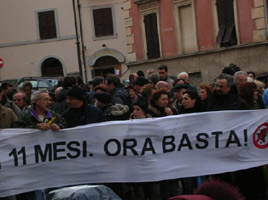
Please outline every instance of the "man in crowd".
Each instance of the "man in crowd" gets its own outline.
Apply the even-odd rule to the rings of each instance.
[[[232,87],[235,87],[233,77],[227,74],[220,74],[217,78],[215,88],[216,86],[216,90],[208,104],[208,111],[235,110],[248,110],[249,108],[248,104],[245,101],[238,97],[238,95],[231,91]],[[259,185],[265,186],[263,185],[267,184],[260,178],[260,175],[263,171],[262,167],[251,168],[244,170],[239,170],[239,171],[220,174],[216,175],[216,178],[223,180],[237,186],[240,190],[243,195],[248,199],[254,199],[253,196],[261,195],[265,196],[266,191],[262,191],[264,187],[259,187]],[[231,120],[233,119],[228,119]]]
[[[135,89],[135,82],[138,77],[139,77],[137,73],[131,73],[129,76],[129,85],[134,87]]]
[[[233,94],[231,91],[232,88],[235,87],[233,77],[227,74],[220,74],[217,78],[215,87],[215,91],[208,103],[208,110],[211,111],[230,110],[244,110],[249,109],[249,107],[246,102],[237,96],[237,94]]]
[[[162,65],[158,67],[158,71],[160,78],[160,80],[164,81],[168,83],[170,88],[172,88],[174,80],[173,82],[173,80],[169,78],[168,73],[168,67],[166,65]]]
[[[11,89],[11,85],[7,83],[3,83],[1,86],[2,93],[1,104],[6,107],[12,109],[14,113],[15,113],[18,118],[20,118],[22,113],[22,112],[19,107],[15,104],[13,102],[11,99],[9,99],[7,95],[8,93]]]
[[[125,89],[123,84],[121,84],[120,79],[115,75],[111,74],[106,78],[105,83],[107,91],[111,94],[112,98],[111,103],[114,104],[119,104],[126,105],[130,106],[131,102],[129,94],[127,90]]]
[[[32,89],[32,83],[27,81],[28,82],[24,82],[22,89],[26,96],[26,103],[27,105],[31,105],[31,101]]]
[[[2,95],[7,96],[9,89],[10,91],[12,87],[13,86],[8,83],[2,83],[1,85]]]
[[[175,85],[173,88],[174,97],[174,101],[172,106],[172,110],[174,114],[178,114],[181,107],[182,106],[183,94],[187,89],[187,85],[185,84],[177,84],[179,85]]]
[[[192,90],[196,92],[197,92],[197,91],[196,87],[195,87],[191,85],[190,84],[189,74],[186,72],[182,72],[178,74],[177,78],[179,79],[183,79],[184,80],[186,85],[187,85],[188,89]]]
[[[104,116],[101,110],[97,108],[94,106],[87,104],[86,93],[82,88],[75,86],[73,86],[67,93],[66,103],[67,103],[69,108],[65,111],[64,111],[62,115],[66,121],[68,125],[68,127],[72,127],[89,124],[94,123],[103,122],[104,120]]]
[[[72,76],[66,76],[68,77],[64,77],[62,88],[55,97],[56,101],[52,109],[57,113],[62,114],[68,107],[66,103],[66,95],[69,90],[72,86],[76,85],[76,77]]]
[[[147,79],[144,77],[141,76],[137,78],[135,82],[135,89],[138,94],[140,94],[140,91],[143,86],[149,83]]]
[[[14,94],[13,97],[13,102],[19,107],[22,112],[24,111],[27,105],[26,104],[26,96],[25,94],[21,92],[18,92]]]
[[[167,82],[163,81],[159,81],[158,83],[157,81],[156,87],[155,85],[156,89],[166,88],[169,92],[170,90],[170,86]]]
[[[155,73],[151,74],[148,78],[149,83],[150,83],[154,85],[156,85],[159,80],[160,82],[160,77],[158,73]]]
[[[237,87],[239,89],[241,85],[242,85],[247,82],[247,73],[243,71],[238,71],[236,72],[235,72],[234,76],[234,80]]]
[[[50,102],[51,100],[49,94],[47,90],[39,90],[41,91],[36,91],[33,95],[32,102],[33,100],[33,105],[26,109],[23,113],[21,118],[22,119],[17,122],[17,126],[23,128],[37,128],[43,131],[49,130],[50,129],[54,131],[57,131],[61,129],[66,127],[66,123],[64,119],[58,114],[51,110],[50,109]]]

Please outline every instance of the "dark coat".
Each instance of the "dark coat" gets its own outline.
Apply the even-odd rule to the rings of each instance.
[[[235,95],[230,93],[226,95],[217,95],[214,93],[208,102],[208,111],[212,111],[231,110],[248,110],[249,108],[248,104],[244,100],[239,97]]]
[[[59,91],[59,92],[55,98],[56,98],[56,101],[52,108],[52,110],[53,110],[57,113],[62,114],[64,111],[68,109],[68,106],[66,102],[66,95],[69,90],[69,88],[63,88],[63,89]]]
[[[112,98],[111,103],[114,104],[119,104],[126,105],[130,107],[131,105],[131,100],[128,92],[124,87],[124,85],[120,85],[115,87],[111,94]]]
[[[104,122],[104,117],[103,112],[99,109],[91,105],[85,104],[80,108],[70,108],[63,112],[62,116],[66,121],[68,125],[68,127],[72,127],[89,124],[94,123]]]
[[[196,103],[194,107],[192,108],[186,109],[182,106],[180,107],[179,114],[194,113],[199,112],[203,112],[207,111],[207,109],[205,103],[200,100],[201,101],[196,101]]]
[[[161,108],[157,106],[155,106],[149,105],[148,110],[148,114],[152,116],[153,117],[157,118],[158,117],[162,117],[167,116],[166,111],[165,113],[165,108]]]

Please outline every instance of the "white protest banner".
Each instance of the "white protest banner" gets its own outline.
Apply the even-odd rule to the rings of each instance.
[[[41,131],[34,129],[4,129],[0,131],[0,197],[7,196],[33,190],[70,185],[89,183],[122,182],[136,182],[155,181],[219,173],[260,166],[268,163],[268,110],[256,110],[254,111],[229,111],[201,113],[172,116],[161,118],[114,122],[108,122],[83,126],[70,129],[65,129],[57,132],[49,131]]]

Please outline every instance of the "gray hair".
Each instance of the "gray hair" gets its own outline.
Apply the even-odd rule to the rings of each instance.
[[[247,78],[247,72],[243,71],[239,71],[235,72],[234,76],[234,80],[236,80],[238,75],[241,75],[242,74],[246,76]]]
[[[23,100],[23,102],[26,102],[26,98],[27,100],[25,93],[24,92],[20,92],[20,91],[16,93],[13,95],[13,99],[16,95],[21,94],[22,94]]]
[[[183,75],[186,76],[187,79],[189,79],[189,76],[187,72],[182,72],[178,74],[177,77],[178,78],[179,78]]]
[[[157,83],[160,79],[160,77],[158,73],[154,73],[150,75],[149,78],[149,79],[152,83],[152,84],[156,85]]]
[[[32,102],[36,101],[34,100],[39,100],[41,98],[41,94],[45,93],[49,94],[48,90],[44,89],[40,90],[39,90],[35,92],[34,92],[31,98]]]
[[[226,79],[227,81],[227,85],[228,87],[232,87],[234,85],[234,81],[233,77],[227,74],[222,74],[224,73],[220,74],[217,78],[217,80],[220,79]]]

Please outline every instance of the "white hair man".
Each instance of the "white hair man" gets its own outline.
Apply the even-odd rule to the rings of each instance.
[[[237,71],[234,75],[234,79],[235,83],[238,88],[242,85],[247,82],[247,73],[243,71]]]
[[[197,92],[197,91],[196,87],[193,86],[189,84],[190,80],[189,81],[189,76],[187,72],[182,72],[178,74],[177,78],[179,79],[183,79],[184,80],[186,85],[187,85],[188,89],[192,90]]]

